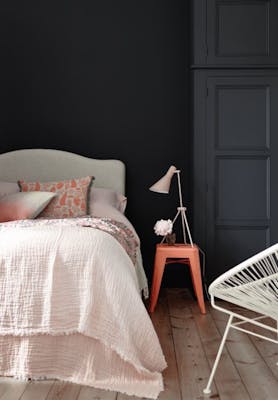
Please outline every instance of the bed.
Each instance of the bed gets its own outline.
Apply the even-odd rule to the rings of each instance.
[[[123,215],[119,222],[105,215],[79,218],[41,219],[9,222],[0,224],[0,375],[24,379],[59,379],[142,397],[156,398],[163,389],[162,372],[166,364],[158,339],[141,298],[142,290],[147,295],[147,286],[141,258],[139,238],[128,220]],[[94,187],[112,189],[120,193],[125,194],[125,165],[119,160],[96,160],[63,151],[42,149],[29,149],[0,154],[0,181],[15,182],[19,179],[31,181],[50,181],[77,178],[88,175],[95,175]]]

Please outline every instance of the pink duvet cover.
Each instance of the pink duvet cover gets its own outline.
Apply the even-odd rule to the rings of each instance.
[[[48,220],[24,221],[0,224],[0,375],[13,376],[20,378],[55,378],[145,397],[156,398],[163,387],[161,372],[166,366],[159,342],[149,317],[142,302],[136,271],[136,258],[138,243],[136,238],[128,228],[114,221],[95,218],[79,218],[68,220]]]

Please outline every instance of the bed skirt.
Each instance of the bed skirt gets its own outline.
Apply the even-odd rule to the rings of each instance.
[[[135,395],[141,397],[156,398],[163,387],[162,374],[155,371],[139,371],[132,365],[123,359],[120,355],[97,340],[78,333],[59,336],[45,335],[23,336],[0,336],[0,376],[11,376],[20,379],[57,379],[107,390],[123,392],[129,395]]]

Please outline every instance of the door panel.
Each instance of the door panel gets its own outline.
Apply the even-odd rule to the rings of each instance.
[[[218,268],[212,272],[216,276],[225,271],[227,267],[233,266],[245,259],[258,252],[269,245],[269,227],[245,227],[219,226],[216,230],[216,236],[215,241],[221,250],[217,255],[217,264]]]
[[[246,66],[259,65],[278,65],[278,49],[276,43],[278,35],[278,4],[277,0],[192,0],[193,40],[193,64],[197,65],[242,65]]]
[[[199,193],[202,180],[196,171],[204,171],[203,184],[203,204],[205,208],[201,214],[205,222],[203,225],[205,232],[196,231],[207,252],[208,276],[212,279],[246,258],[267,247],[278,240],[278,116],[278,76],[271,72],[235,71],[204,71],[198,74],[197,80],[199,91],[195,91],[195,104],[198,104],[198,96],[202,97],[201,84],[205,85],[207,89],[206,103],[203,109],[206,124],[202,133],[196,126],[195,134],[195,177]],[[206,153],[205,168],[198,156],[199,146],[201,154],[204,148]]]
[[[244,85],[221,85],[216,88],[216,110],[217,114],[216,129],[217,148],[221,149],[266,149],[269,145],[269,114],[270,110],[269,93],[269,87],[264,85]],[[258,119],[253,117],[258,115]]]
[[[215,218],[218,225],[227,221],[257,221],[269,219],[269,204],[270,196],[269,173],[269,157],[258,156],[254,157],[246,156],[216,156],[215,159],[215,208]]]

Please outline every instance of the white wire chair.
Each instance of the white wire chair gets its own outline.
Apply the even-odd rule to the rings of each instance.
[[[216,357],[207,385],[203,391],[206,395],[211,393],[211,386],[224,346],[226,339],[231,328],[250,334],[277,344],[278,342],[278,330],[277,326],[278,316],[278,243],[250,258],[228,271],[219,277],[210,285],[209,290],[211,297],[211,305],[216,309],[230,315]],[[260,315],[253,318],[249,318],[240,314],[241,311],[232,311],[225,307],[225,303],[216,306],[215,298],[218,298],[255,312]],[[267,331],[276,333],[276,338],[256,333],[241,326],[246,323],[250,323]],[[274,327],[261,321],[266,318],[272,318],[276,323]]]

